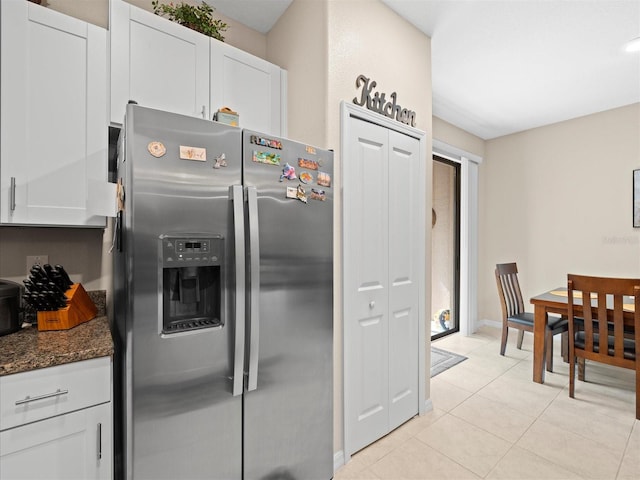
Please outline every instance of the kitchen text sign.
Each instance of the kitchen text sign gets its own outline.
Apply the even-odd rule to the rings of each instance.
[[[362,88],[360,99],[356,96],[352,101],[357,105],[362,106],[366,106],[366,108],[408,125],[415,127],[415,120],[416,112],[402,107],[396,103],[397,96],[396,92],[390,93],[391,100],[387,101],[384,92],[372,92],[378,83],[363,75],[359,75],[356,80],[356,88]]]

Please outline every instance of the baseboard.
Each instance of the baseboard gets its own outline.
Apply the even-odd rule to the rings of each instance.
[[[484,320],[480,320],[475,324],[479,327],[482,326],[486,326],[495,328],[500,329],[502,328],[502,322],[493,320],[483,319]]]
[[[433,404],[431,398],[430,398],[426,400],[425,401],[425,413],[427,413],[433,411]]]
[[[335,452],[334,455],[334,461],[333,459],[334,467],[334,473],[345,464],[345,462],[344,451],[340,450],[342,451]]]

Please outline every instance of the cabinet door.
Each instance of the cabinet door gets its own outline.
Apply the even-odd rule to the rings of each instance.
[[[97,406],[0,432],[0,457],[2,478],[13,479],[45,479],[49,480],[62,479],[112,479],[113,448],[112,417],[111,402]]]
[[[277,136],[285,136],[286,132],[281,125],[284,115],[283,100],[287,97],[280,92],[284,86],[285,72],[277,66],[234,47],[211,38],[211,111],[215,112],[222,107],[228,107],[239,113],[239,122],[241,127]]]
[[[111,121],[119,125],[123,122],[127,101],[132,100],[143,106],[197,117],[212,118],[207,109],[209,102],[209,38],[201,34],[149,12],[119,0],[112,0],[110,4],[111,60]]]
[[[108,143],[106,30],[23,0],[2,0],[1,5],[1,84],[0,223],[34,225],[105,226],[105,217],[92,216],[88,208],[88,200],[94,182],[106,182]]]

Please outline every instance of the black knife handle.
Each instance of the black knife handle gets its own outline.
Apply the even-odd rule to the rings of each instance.
[[[56,271],[60,273],[63,279],[67,282],[68,286],[67,288],[70,288],[73,284],[73,283],[70,278],[66,271],[63,267],[62,265],[56,264],[55,267]]]

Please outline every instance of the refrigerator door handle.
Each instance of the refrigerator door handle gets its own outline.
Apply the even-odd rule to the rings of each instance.
[[[244,202],[243,189],[241,185],[232,185],[231,190],[233,205],[234,238],[235,256],[235,318],[234,327],[235,331],[234,346],[233,387],[233,396],[237,396],[242,395],[244,384],[244,366],[245,324],[245,292],[246,278],[245,255],[244,220]]]
[[[257,191],[255,187],[247,187],[248,211],[249,224],[250,276],[251,285],[250,289],[249,336],[250,341],[249,352],[249,366],[247,388],[248,391],[256,390],[257,386],[259,346],[259,302],[260,280],[260,259],[258,210],[257,201]]]

